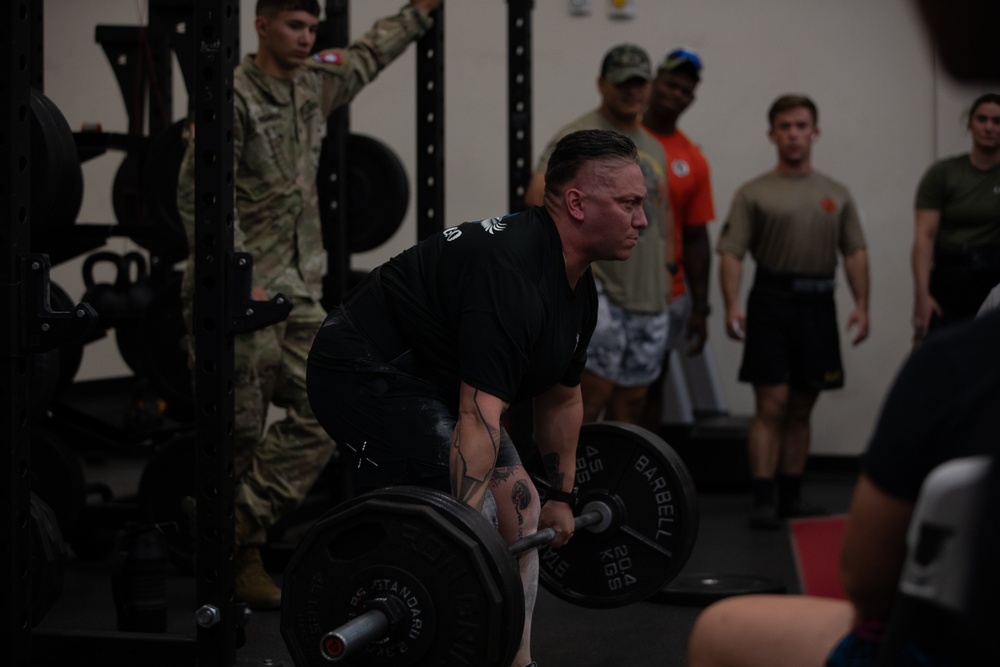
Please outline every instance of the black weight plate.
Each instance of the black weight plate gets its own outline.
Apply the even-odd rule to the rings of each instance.
[[[344,665],[418,665],[446,664],[507,665],[494,656],[486,655],[500,624],[504,600],[491,577],[481,544],[434,508],[423,504],[380,498],[377,491],[349,501],[330,511],[308,531],[285,570],[282,589],[281,633],[297,667],[329,665],[321,650],[322,637],[359,613],[357,597],[368,598],[376,588],[390,583],[400,590],[391,591],[405,601],[412,618],[426,619],[431,631],[403,622],[402,628],[340,660]]]
[[[27,383],[29,387],[27,411],[29,424],[36,424],[42,421],[47,415],[58,387],[60,375],[60,359],[58,350],[54,349],[43,352],[29,353],[28,358],[28,364]]]
[[[142,336],[141,321],[130,318],[121,320],[115,324],[114,331],[116,345],[122,358],[131,371],[138,376],[146,376],[146,367],[147,348],[146,343]]]
[[[379,496],[393,499],[425,504],[438,510],[455,525],[480,542],[486,553],[486,560],[492,572],[496,584],[501,591],[504,602],[503,624],[496,636],[499,649],[505,657],[500,664],[511,664],[520,646],[524,623],[524,593],[517,562],[512,558],[509,548],[492,524],[481,515],[451,496],[429,488],[408,487],[391,487],[378,491]],[[403,490],[394,494],[395,488]]]
[[[139,364],[154,387],[167,404],[167,414],[177,421],[193,421],[195,406],[193,381],[189,365],[188,334],[183,315],[183,303],[181,297],[181,274],[178,273],[157,287],[141,318],[136,342],[143,356]]]
[[[165,524],[171,527],[164,531],[170,561],[181,570],[191,571],[197,543],[182,502],[186,496],[196,497],[197,490],[196,473],[197,444],[194,433],[181,433],[167,441],[151,455],[141,474],[137,497],[139,509],[145,521],[151,524]]]
[[[142,205],[140,172],[143,162],[142,156],[137,152],[130,152],[125,154],[116,172],[112,187],[112,204],[115,217],[119,224],[128,226],[141,225],[146,226],[147,222],[144,215],[144,210]],[[138,244],[144,247],[149,245],[148,240],[140,234],[132,234],[132,239]]]
[[[30,501],[30,537],[31,541],[30,570],[31,623],[33,627],[38,624],[61,594],[63,588],[68,552],[54,512],[38,495],[32,491]]]
[[[49,114],[58,128],[59,138],[58,142],[60,153],[58,176],[59,190],[55,211],[56,219],[62,228],[70,226],[74,223],[81,207],[83,196],[83,175],[74,137],[67,121],[55,103],[43,95],[40,102],[48,108]]]
[[[349,252],[361,252],[373,249],[383,244],[397,231],[405,216],[409,201],[409,186],[405,169],[396,154],[387,146],[375,138],[357,134],[349,134],[345,147],[347,215],[348,219],[347,242]],[[333,198],[334,189],[329,185],[330,169],[326,167],[328,156],[321,156],[321,165],[317,183],[321,210],[327,210]]]
[[[31,89],[31,178],[32,248],[43,252],[54,239],[59,239],[67,227],[73,224],[82,204],[83,190],[82,173],[72,132],[65,118],[54,103],[39,91]]]
[[[177,188],[179,172],[185,151],[183,133],[187,120],[179,120],[152,138],[145,159],[142,197],[149,216],[149,222],[155,231],[155,240],[152,244],[156,254],[166,262],[172,264],[187,257],[188,253],[187,238],[177,206]]]
[[[705,606],[727,597],[751,594],[783,594],[786,590],[785,585],[779,581],[755,575],[724,573],[683,573],[677,577],[664,588],[650,597],[650,601],[683,606]]]
[[[697,501],[693,482],[681,459],[661,438],[643,428],[616,422],[599,422],[582,426],[578,445],[576,483],[579,494],[578,511],[582,511],[589,501],[601,501],[620,510],[619,528],[597,533],[584,529],[576,531],[569,543],[560,549],[540,548],[540,582],[554,595],[578,605],[601,608],[623,606],[639,601],[660,590],[682,570],[690,555],[697,535],[698,519]]]
[[[30,434],[31,458],[31,486],[33,491],[51,508],[62,530],[62,534],[67,540],[80,529],[79,520],[86,501],[86,481],[82,466],[77,455],[63,437],[57,434],[44,424],[33,427]]]

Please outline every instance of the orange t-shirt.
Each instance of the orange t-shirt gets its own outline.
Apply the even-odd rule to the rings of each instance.
[[[664,135],[645,128],[661,143],[667,156],[668,188],[670,205],[674,220],[675,253],[678,270],[674,277],[672,292],[674,298],[684,294],[683,248],[682,235],[683,226],[705,225],[715,218],[708,164],[700,150],[691,140],[678,130],[669,135]]]

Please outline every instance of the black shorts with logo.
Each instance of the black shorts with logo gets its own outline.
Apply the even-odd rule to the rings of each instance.
[[[738,380],[756,385],[788,384],[800,388],[818,391],[843,387],[844,381],[834,295],[834,277],[776,273],[759,268],[748,300],[743,359]]]

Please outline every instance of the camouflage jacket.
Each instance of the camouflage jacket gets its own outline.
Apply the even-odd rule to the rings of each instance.
[[[326,129],[326,116],[349,101],[430,26],[430,20],[409,4],[394,16],[381,19],[361,38],[345,48],[320,51],[290,81],[269,76],[256,65],[252,55],[246,55],[234,73],[234,157],[236,168],[234,250],[249,252],[254,257],[254,284],[264,287],[271,294],[281,292],[290,297],[320,297],[327,256],[323,246],[316,181],[322,143]],[[194,247],[194,141],[189,141],[179,181],[178,200],[192,252]],[[193,261],[188,261],[187,284],[193,279]]]

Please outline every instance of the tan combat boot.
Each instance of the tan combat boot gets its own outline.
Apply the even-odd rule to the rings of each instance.
[[[262,562],[259,547],[255,545],[238,546],[234,561],[235,575],[235,597],[237,602],[246,603],[251,610],[260,610],[279,609],[281,605],[281,591],[265,570]]]
[[[253,533],[258,530],[255,521],[238,505],[235,509],[235,555],[234,559],[235,579],[235,601],[247,604],[250,609],[257,610],[279,609],[281,605],[281,590],[264,569],[258,544],[247,544],[247,540],[252,538]]]

